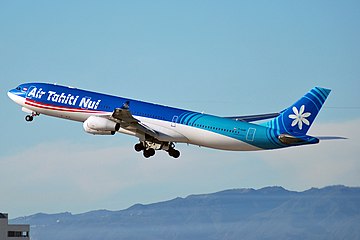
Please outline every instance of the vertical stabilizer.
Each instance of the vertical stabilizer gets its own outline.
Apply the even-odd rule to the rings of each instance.
[[[325,102],[331,90],[319,87],[314,87],[300,99],[290,107],[281,112],[279,116],[266,123],[268,127],[272,128],[277,129],[280,134],[287,133],[295,136],[306,135],[306,134],[314,121],[318,113]]]

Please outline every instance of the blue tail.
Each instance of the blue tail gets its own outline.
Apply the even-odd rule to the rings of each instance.
[[[315,119],[317,115],[328,96],[331,90],[319,87],[314,87],[300,99],[290,107],[281,112],[279,116],[266,123],[267,126],[277,130],[279,134],[289,134],[295,136],[305,136]]]

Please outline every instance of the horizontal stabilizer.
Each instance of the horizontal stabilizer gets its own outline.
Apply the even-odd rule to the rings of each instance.
[[[317,136],[318,139],[323,140],[345,140],[349,138],[338,136]]]
[[[263,120],[267,119],[274,118],[280,115],[280,113],[270,113],[266,114],[259,114],[255,115],[237,116],[225,117],[223,118],[231,119],[237,121],[250,122]]]

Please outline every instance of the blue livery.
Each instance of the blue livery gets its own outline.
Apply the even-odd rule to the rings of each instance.
[[[318,143],[318,138],[306,135],[308,131],[326,100],[331,90],[318,87],[312,89],[290,107],[279,113],[261,114],[249,116],[222,117],[176,108],[130,99],[60,85],[44,83],[25,83],[9,91],[8,95],[13,101],[22,106],[22,110],[28,113],[26,120],[30,122],[40,114],[82,122],[85,132],[95,135],[113,135],[119,132],[137,137],[140,141],[135,146],[136,151],[142,151],[145,157],[153,156],[156,150],[165,150],[172,156],[176,158],[180,156],[180,152],[175,149],[175,143],[185,143],[225,150],[242,151],[263,150]],[[262,120],[267,122],[257,123]]]

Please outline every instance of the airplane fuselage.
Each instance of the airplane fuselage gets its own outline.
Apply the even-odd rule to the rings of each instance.
[[[120,128],[115,131],[138,137],[142,141],[151,141],[159,143],[185,143],[212,148],[224,150],[245,151],[271,149],[286,147],[291,146],[283,141],[278,137],[282,134],[278,129],[265,124],[255,124],[187,110],[176,108],[130,99],[53,84],[41,83],[26,83],[8,92],[9,97],[18,104],[22,106],[24,111],[31,113],[33,116],[41,114],[81,122],[85,122],[92,116],[101,117],[105,119],[119,123]],[[128,108],[129,115],[138,123],[131,123],[128,119],[121,117],[116,119],[112,115],[115,109],[122,109],[125,104]],[[317,143],[314,139],[306,138],[307,143]],[[105,131],[99,131],[100,134]]]

